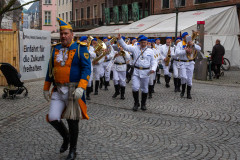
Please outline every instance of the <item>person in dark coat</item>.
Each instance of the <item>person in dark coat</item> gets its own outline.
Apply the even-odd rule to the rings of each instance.
[[[219,79],[220,73],[220,68],[222,64],[223,57],[225,53],[225,51],[224,47],[220,44],[220,40],[218,39],[217,38],[216,43],[212,50],[212,67],[216,76],[217,79]]]

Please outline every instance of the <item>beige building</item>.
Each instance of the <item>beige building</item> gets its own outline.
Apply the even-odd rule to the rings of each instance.
[[[71,22],[72,18],[72,0],[57,0],[57,12],[56,16],[61,18],[65,21],[67,22]]]

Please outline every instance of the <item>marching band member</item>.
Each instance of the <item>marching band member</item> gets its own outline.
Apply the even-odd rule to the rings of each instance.
[[[165,80],[166,84],[167,89],[168,88],[170,87],[169,83],[171,78],[171,73],[169,71],[171,63],[168,64],[168,66],[166,66],[166,62],[168,54],[169,48],[170,44],[171,46],[172,37],[166,37],[166,44],[162,45],[161,50],[161,55],[163,60],[162,62],[164,73]],[[174,48],[172,47],[170,47],[170,57],[168,58],[171,58],[171,55],[174,55]]]
[[[175,55],[172,56],[173,60],[173,70],[174,82],[175,90],[173,91],[177,92],[181,92],[180,89],[181,84],[180,73],[180,63],[182,62],[179,62],[179,56],[176,55],[176,53],[175,51]],[[181,42],[182,38],[178,37],[177,37],[175,41],[175,43],[174,50],[176,51],[176,47],[179,42]]]
[[[60,26],[60,37],[61,43],[57,44],[52,47],[50,59],[43,90],[45,99],[49,101],[51,98],[49,113],[47,116],[47,120],[59,133],[63,138],[63,143],[60,149],[60,153],[65,152],[68,148],[70,142],[70,149],[66,160],[72,160],[76,158],[76,152],[77,142],[79,130],[79,119],[89,119],[87,112],[87,107],[85,103],[84,90],[86,89],[91,72],[91,66],[90,57],[87,48],[86,43],[82,42],[77,43],[73,41],[73,33],[71,25],[66,22],[64,22],[61,18],[57,18]],[[62,121],[62,117],[66,119],[69,127],[69,131],[66,127]],[[54,86],[51,96],[50,95],[49,90],[52,83]]]
[[[186,38],[188,35],[187,31],[182,34],[182,40],[184,41],[179,42],[177,45],[176,51],[176,55],[179,56],[179,60],[181,61],[180,67],[181,65],[180,71],[181,69],[181,80],[182,88],[181,97],[183,97],[185,92],[186,84],[187,86],[187,97],[188,99],[192,99],[191,94],[192,82],[194,67],[195,62],[193,60],[189,60],[187,57],[187,55],[191,55],[192,53],[192,48],[186,46],[192,46],[196,49],[194,50],[200,51],[201,49],[202,48],[198,45],[193,43],[192,41],[188,42],[187,43]]]
[[[128,63],[130,59],[130,55],[129,53],[124,51],[122,47],[120,47],[120,52],[115,52],[113,68],[113,79],[114,83],[115,91],[114,95],[111,97],[116,98],[120,93],[120,89],[121,91],[121,99],[125,99],[124,95],[125,93],[126,79],[126,75],[127,63]]]
[[[99,60],[97,64],[93,64],[93,76],[95,80],[95,91],[94,95],[98,95],[98,91],[99,85],[100,77],[103,76],[103,66],[102,64],[104,60],[104,58],[103,58]],[[95,37],[92,41],[92,46],[90,46],[89,52],[93,54],[95,53],[95,51],[94,47],[98,46],[97,45],[97,40]],[[100,56],[101,55],[96,55],[96,57]]]
[[[154,58],[154,54],[152,49],[147,48],[147,37],[143,36],[139,39],[140,46],[135,46],[127,45],[122,39],[120,34],[118,34],[118,43],[122,46],[124,50],[131,52],[133,55],[133,63],[134,69],[132,79],[132,86],[134,101],[134,105],[133,110],[137,112],[139,105],[140,107],[139,100],[139,89],[141,89],[142,93],[141,108],[144,112],[147,108],[146,107],[146,102],[148,93],[149,75],[154,72],[157,66],[157,62]]]
[[[159,52],[160,53],[162,45],[161,43],[160,45],[161,40],[160,42],[160,38],[156,38],[155,41],[155,47]],[[160,84],[161,84],[160,80],[161,70],[158,66],[158,70],[156,74],[157,78],[157,83]],[[159,63],[161,63],[160,54],[159,56]]]
[[[133,37],[131,40],[132,47],[133,46],[137,46],[138,45],[137,38]]]
[[[108,89],[107,87],[109,86],[110,76],[111,71],[109,69],[109,71],[106,69],[109,64],[111,59],[113,58],[114,54],[114,53],[113,49],[111,45],[107,45],[107,53],[108,53],[105,57],[103,64],[103,75],[105,79],[104,81],[105,89],[105,90],[109,90]],[[102,39],[104,43],[107,43],[108,42],[108,38],[107,37],[103,37],[103,39]]]
[[[89,51],[91,63],[91,74],[88,85],[87,84],[86,94],[86,98],[87,100],[91,100],[90,96],[91,90],[92,92],[92,88],[93,86],[92,87],[93,75],[93,68],[94,68],[92,64],[93,59],[96,58],[96,52],[95,54],[93,46],[89,46]],[[89,42],[91,43],[95,43],[94,46],[96,46],[97,39],[95,39],[91,40],[95,42]],[[87,42],[87,36],[84,40],[84,42]],[[81,42],[81,39],[80,40]]]

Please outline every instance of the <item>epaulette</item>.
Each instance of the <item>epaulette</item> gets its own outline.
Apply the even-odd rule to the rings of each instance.
[[[50,46],[54,47],[62,43],[60,41],[59,43],[53,44]]]
[[[85,46],[87,46],[87,44],[88,43],[84,42],[77,41],[78,44]]]

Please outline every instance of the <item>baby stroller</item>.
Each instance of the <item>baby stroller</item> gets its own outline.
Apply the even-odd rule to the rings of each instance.
[[[24,83],[20,81],[21,76],[13,66],[8,63],[0,63],[0,69],[5,77],[7,81],[8,85],[8,87],[3,89],[4,93],[3,92],[2,98],[5,99],[8,97],[12,97],[10,98],[15,99],[16,97],[16,95],[22,94],[22,92],[25,98],[28,94],[28,91],[26,87],[23,85]]]

